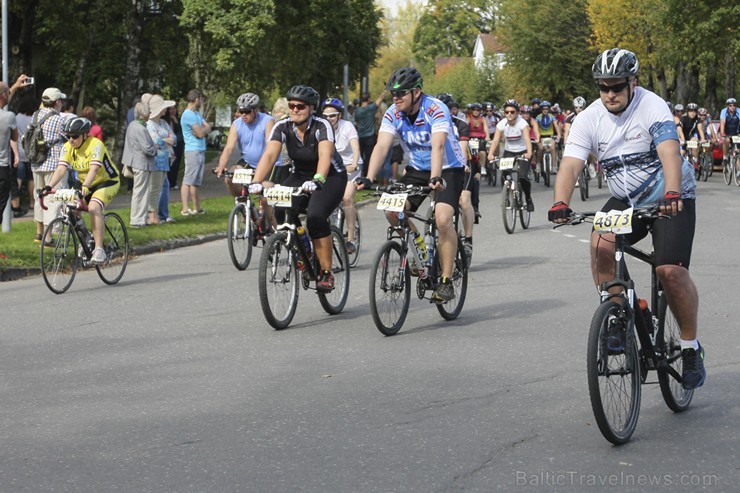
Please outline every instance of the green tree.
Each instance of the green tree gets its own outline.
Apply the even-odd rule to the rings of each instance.
[[[457,56],[467,57],[471,56],[478,33],[490,33],[493,28],[498,2],[486,0],[431,0],[427,5],[415,29],[413,46],[415,55],[428,67],[433,66],[434,58]]]
[[[594,93],[589,71],[597,52],[590,45],[591,27],[588,19],[584,15],[587,0],[541,0],[526,2],[515,0],[503,0],[496,33],[507,50],[505,72],[510,73],[503,78],[508,79],[507,89],[510,93],[547,98],[556,101],[564,101],[578,95]]]

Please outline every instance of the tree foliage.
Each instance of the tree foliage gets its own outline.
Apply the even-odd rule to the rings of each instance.
[[[477,35],[482,32],[487,33],[493,29],[494,17],[498,2],[487,0],[430,0],[419,20],[414,36],[414,54],[427,65],[432,65],[435,57],[471,56]]]

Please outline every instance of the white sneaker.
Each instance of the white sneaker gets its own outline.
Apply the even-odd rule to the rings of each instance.
[[[107,257],[103,248],[94,248],[90,261],[91,264],[102,264],[107,261]]]

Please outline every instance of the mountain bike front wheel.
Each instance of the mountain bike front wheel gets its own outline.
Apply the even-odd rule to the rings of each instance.
[[[502,200],[501,205],[504,228],[508,234],[513,234],[516,226],[517,205],[515,197],[511,186],[505,186],[502,195]]]
[[[408,313],[410,302],[410,270],[406,263],[406,258],[399,243],[389,239],[378,251],[372,264],[369,279],[369,298],[372,317],[377,328],[384,336],[391,336],[396,334],[402,326]]]
[[[593,317],[590,328],[587,351],[587,375],[590,398],[595,419],[603,436],[613,444],[623,444],[630,440],[638,420],[641,395],[641,384],[637,343],[632,323],[625,309],[617,302],[607,301],[600,304]],[[613,349],[614,343],[610,347],[609,332],[611,328],[613,336],[622,330],[621,349]]]
[[[250,214],[250,208],[248,204],[244,203],[237,203],[230,213],[228,221],[227,244],[230,257],[233,264],[238,270],[245,270],[248,266],[251,260],[253,245],[252,238],[254,234]]]
[[[291,322],[296,312],[299,294],[299,274],[295,252],[288,244],[288,233],[284,231],[279,231],[269,237],[261,254],[259,269],[259,291],[261,307],[266,320],[274,328],[278,330],[286,328]]]

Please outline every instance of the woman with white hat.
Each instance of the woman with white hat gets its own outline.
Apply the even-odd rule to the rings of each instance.
[[[149,192],[148,204],[149,224],[158,224],[162,222],[176,222],[169,215],[169,183],[167,177],[173,152],[173,147],[176,142],[174,134],[168,123],[161,118],[168,108],[175,105],[175,101],[169,100],[164,100],[162,96],[155,94],[149,100],[150,115],[147,124],[147,129],[157,148],[157,154]]]

